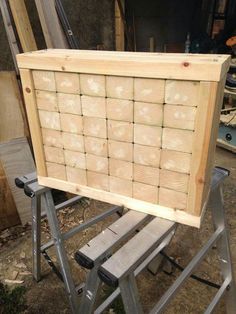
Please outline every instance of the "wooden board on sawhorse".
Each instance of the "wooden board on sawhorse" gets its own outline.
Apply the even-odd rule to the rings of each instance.
[[[121,292],[123,302],[126,313],[142,313],[142,308],[139,300],[135,277],[166,245],[170,240],[175,224],[169,221],[161,220],[155,217],[152,221],[107,260],[106,253],[111,251],[112,249],[107,236],[103,238],[103,234],[100,234],[77,252],[75,258],[80,265],[90,269],[85,286],[81,303],[79,313],[102,313]],[[227,170],[220,168],[215,168],[213,172],[211,184],[210,200],[209,204],[212,209],[212,216],[215,232],[187,266],[182,273],[154,307],[151,313],[162,313],[184,283],[214,245],[216,244],[218,249],[223,282],[215,296],[208,306],[205,313],[212,313],[222,296],[226,293],[226,301],[227,313],[231,314],[236,313],[236,290],[233,276],[231,259],[224,214],[223,204],[222,183],[229,174]],[[101,280],[109,285],[118,288],[95,310],[93,309]],[[114,223],[104,233],[112,232],[115,225]],[[126,214],[120,220],[125,218]]]
[[[111,206],[109,209],[62,234],[59,227],[59,223],[57,215],[57,211],[72,205],[83,199],[81,196],[76,196],[56,206],[55,207],[52,195],[52,190],[48,188],[39,185],[37,181],[36,172],[20,177],[16,178],[15,182],[18,187],[24,190],[25,194],[32,198],[32,240],[33,270],[32,270],[34,279],[38,282],[41,278],[41,253],[45,254],[46,250],[53,246],[55,246],[58,262],[61,270],[58,270],[52,265],[58,276],[63,279],[73,313],[77,313],[79,307],[78,298],[78,293],[84,285],[82,282],[77,287],[73,281],[64,245],[64,241],[70,238],[76,234],[103,220],[107,217],[115,213],[121,214],[124,208],[120,206]],[[42,244],[41,241],[41,219],[47,217],[51,233],[52,239],[46,243]],[[43,213],[41,209],[41,203],[45,209]]]

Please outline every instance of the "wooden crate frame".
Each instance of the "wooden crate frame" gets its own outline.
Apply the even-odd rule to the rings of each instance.
[[[226,73],[229,67],[230,57],[226,55],[171,54],[91,51],[82,51],[53,49],[23,54],[17,56],[22,82],[36,161],[39,184],[107,202],[125,206],[131,209],[141,211],[192,226],[200,227],[201,220],[208,197],[210,180],[213,162],[216,139]],[[199,93],[194,124],[193,143],[191,153],[191,161],[187,194],[187,208],[183,210],[159,205],[103,190],[54,178],[48,176],[44,151],[33,77],[32,72],[39,70],[66,73],[74,73],[122,77],[155,79],[166,80],[199,82]]]

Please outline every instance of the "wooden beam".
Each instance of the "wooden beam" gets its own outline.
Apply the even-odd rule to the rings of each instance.
[[[35,2],[37,9],[44,36],[46,42],[47,48],[69,48],[65,35],[63,32],[55,7],[55,0],[35,0]]]
[[[33,32],[31,26],[24,0],[9,0],[9,3],[14,21],[18,35],[20,40],[21,46],[24,52],[33,51],[37,50],[37,47]]]
[[[183,54],[144,53],[134,52],[91,51],[81,50],[64,50],[57,49],[53,50],[44,50],[32,53],[27,53],[16,56],[20,68],[54,71],[75,72],[135,77],[157,78],[200,81],[220,81],[224,76],[228,69],[230,60],[228,55],[205,55]]]

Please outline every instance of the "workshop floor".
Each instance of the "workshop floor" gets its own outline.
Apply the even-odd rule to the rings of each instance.
[[[22,280],[21,286],[25,286],[27,290],[26,295],[27,310],[23,313],[68,314],[70,311],[63,285],[51,270],[43,260],[42,265],[43,278],[38,284],[33,280],[30,273],[31,269],[31,234],[30,227],[18,227],[7,230],[0,234],[0,281],[4,282],[5,279],[16,280]],[[203,225],[200,230],[184,226],[180,226],[177,231],[173,241],[167,251],[180,265],[185,266],[209,236],[212,230],[210,212],[209,210],[205,216]],[[229,229],[231,249],[235,273],[236,271],[236,217],[234,210],[236,207],[236,162],[235,155],[222,149],[217,149],[216,158],[216,165],[224,167],[231,171],[230,177],[226,179],[224,190],[226,215]],[[169,307],[166,313],[170,314],[173,313],[177,314],[190,313],[199,314],[204,312],[204,309],[217,290],[191,279],[183,286],[183,288]],[[176,269],[171,277],[161,271],[157,276],[153,276],[150,272],[146,271],[142,272],[138,277],[138,285],[145,314],[154,306],[156,301],[180,273]],[[74,278],[76,282],[80,282],[84,280],[86,272],[77,265],[73,260],[73,255],[75,251],[98,233],[115,219],[115,217],[109,219],[104,223],[100,223],[79,235],[78,235],[66,242],[66,247],[70,261]],[[89,203],[84,203],[81,205],[60,213],[63,231],[67,230],[68,225],[71,227],[96,214],[103,211],[107,204],[92,201]],[[219,267],[217,259],[217,253],[215,249],[210,253],[195,273],[199,276],[219,284],[220,282]],[[49,238],[48,228],[46,222],[43,222],[43,240]],[[123,313],[122,307],[117,303],[109,313]],[[215,313],[226,313],[224,305],[224,300],[222,300]],[[105,286],[101,291],[100,298],[104,298],[109,291]],[[48,252],[55,262],[56,260],[53,248]]]

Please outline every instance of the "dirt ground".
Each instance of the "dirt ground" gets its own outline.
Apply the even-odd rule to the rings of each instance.
[[[30,226],[24,228],[18,227],[7,230],[0,234],[0,281],[11,279],[23,280],[22,286],[27,288],[26,297],[27,309],[24,313],[42,313],[49,314],[53,313],[64,314],[71,313],[63,285],[57,277],[42,258],[42,279],[38,284],[33,280],[31,274],[31,233]],[[185,266],[210,235],[212,230],[210,210],[205,216],[202,228],[198,230],[194,228],[179,225],[175,236],[167,251],[180,265]],[[236,206],[236,162],[235,155],[222,149],[217,149],[216,156],[216,165],[225,167],[231,171],[230,177],[226,179],[224,187],[225,208],[229,231],[234,270],[236,271],[236,220],[234,210]],[[217,290],[190,278],[165,313],[172,314],[192,313],[196,314],[203,313],[206,306]],[[152,308],[158,299],[179,274],[178,269],[170,276],[161,271],[155,276],[145,269],[138,277],[138,286],[144,311],[146,314]],[[85,279],[86,271],[78,266],[73,259],[74,252],[118,217],[114,216],[98,224],[66,241],[66,247],[75,283],[81,283]],[[59,214],[63,231],[97,214],[102,212],[109,205],[99,202],[93,201],[89,202],[83,202],[68,210],[64,210]],[[194,274],[216,283],[221,282],[217,257],[217,252],[214,248]],[[42,224],[42,233],[43,241],[48,240],[50,236],[46,220]],[[223,299],[214,313],[226,313]],[[117,305],[108,313],[123,313],[122,307]],[[108,289],[103,287],[99,296],[100,300],[108,293]],[[56,263],[54,248],[47,252]]]

